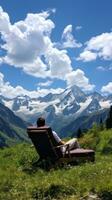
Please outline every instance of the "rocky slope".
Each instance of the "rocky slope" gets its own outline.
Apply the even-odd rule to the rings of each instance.
[[[92,114],[96,115],[96,113],[99,113],[99,119],[101,114],[101,113],[105,111],[105,109],[108,109],[112,103],[112,95],[107,96],[103,96],[100,94],[96,92],[89,94],[84,93],[80,88],[74,85],[70,88],[65,89],[62,93],[58,94],[54,94],[50,93],[47,95],[43,97],[36,98],[31,98],[28,96],[17,96],[16,98],[12,99],[8,99],[6,98],[1,96],[0,99],[1,102],[12,110],[17,115],[23,119],[32,123],[36,123],[35,122],[38,116],[43,116],[45,117],[48,124],[52,126],[55,130],[62,133],[63,128],[68,126],[69,127],[71,123],[77,124],[76,123],[77,121],[81,119],[86,116],[89,119],[87,120],[91,119]],[[88,129],[88,123],[91,127],[93,120],[90,120],[90,124],[88,121],[86,129],[87,127]],[[95,121],[97,122],[97,116]],[[75,128],[74,132],[77,129]]]

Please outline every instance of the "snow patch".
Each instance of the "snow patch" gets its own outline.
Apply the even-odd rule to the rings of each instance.
[[[13,102],[13,100],[7,101],[3,100],[4,105],[10,109],[12,110]]]
[[[76,114],[80,114],[82,112],[88,107],[92,100],[91,96],[90,98],[89,96],[88,98],[85,102],[81,102],[79,105],[80,105],[80,109],[76,112]]]
[[[100,101],[99,103],[102,108],[109,108],[111,104],[111,101],[109,100],[105,101]]]

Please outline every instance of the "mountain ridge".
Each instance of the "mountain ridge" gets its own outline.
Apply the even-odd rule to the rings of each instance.
[[[32,98],[26,95],[18,96],[12,99],[8,99],[4,97],[1,96],[0,99],[1,102],[8,107],[18,116],[25,120],[30,122],[34,124],[39,116],[43,116],[46,118],[46,122],[53,127],[56,131],[61,132],[62,129],[63,131],[64,126],[68,125],[79,118],[79,121],[83,116],[87,116],[87,117],[93,113],[99,112],[99,116],[100,115],[100,111],[102,111],[109,108],[112,103],[112,95],[106,96],[101,95],[97,92],[90,93],[88,94],[83,92],[79,87],[74,85],[74,86],[67,88],[62,92],[59,94],[54,94],[50,93],[42,97],[38,97]]]
[[[9,146],[15,144],[19,142],[26,141],[28,141],[28,138],[25,132],[26,132],[26,128],[28,124],[20,118],[14,114],[11,110],[2,104],[0,102],[0,147]]]

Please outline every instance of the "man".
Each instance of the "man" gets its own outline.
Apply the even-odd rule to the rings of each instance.
[[[80,146],[77,140],[77,138],[74,138],[70,140],[67,142],[62,141],[55,131],[52,131],[52,133],[58,144],[59,145],[64,145],[62,149],[63,152],[66,151],[66,146],[69,145],[69,150],[76,149],[76,148],[80,148]],[[39,117],[37,120],[37,127],[44,127],[45,125],[45,119],[43,117]]]

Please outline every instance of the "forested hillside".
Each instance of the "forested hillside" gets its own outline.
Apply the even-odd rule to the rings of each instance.
[[[11,110],[2,104],[0,104],[0,147],[9,146],[10,146],[17,143],[24,141],[28,141],[29,140],[26,133],[26,128],[28,125],[27,123],[20,118],[15,115]]]

